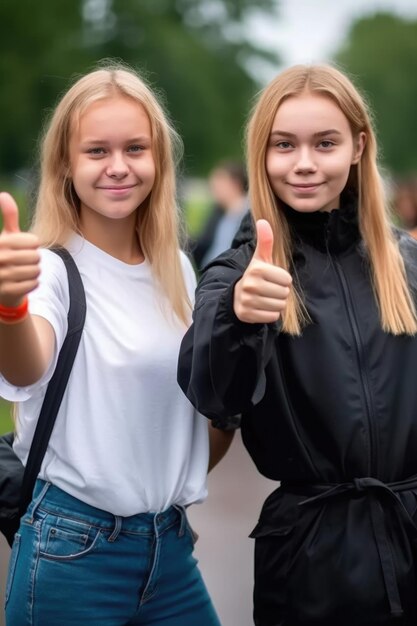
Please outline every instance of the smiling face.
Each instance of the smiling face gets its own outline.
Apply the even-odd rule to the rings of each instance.
[[[80,200],[80,221],[82,228],[86,223],[90,228],[110,220],[126,220],[135,224],[137,210],[151,192],[155,179],[155,166],[152,150],[151,128],[148,116],[144,108],[132,99],[120,95],[100,100],[89,105],[73,128],[70,143],[69,155],[72,180],[76,192]]]
[[[365,133],[360,133],[358,137],[353,137],[349,123],[342,111],[330,98],[321,95],[306,93],[301,95],[289,97],[279,106],[273,122],[266,154],[266,170],[272,188],[276,196],[294,209],[301,212],[328,211],[339,207],[340,195],[346,185],[351,166],[359,162],[365,143]]]

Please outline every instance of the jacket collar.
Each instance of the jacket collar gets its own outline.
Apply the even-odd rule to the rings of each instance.
[[[341,207],[328,212],[322,212],[304,213],[297,211],[286,205],[283,206],[283,211],[288,222],[294,241],[301,240],[322,251],[343,252],[359,241],[360,235],[358,222],[357,197],[351,192],[343,192],[341,199]]]
[[[361,238],[358,223],[357,197],[352,191],[344,191],[341,198],[341,208],[327,212],[301,213],[284,204],[282,209],[289,224],[294,242],[303,241],[322,251],[342,252],[358,242]],[[233,248],[237,248],[241,245],[248,242],[255,244],[253,219],[249,212],[245,216],[231,246]]]

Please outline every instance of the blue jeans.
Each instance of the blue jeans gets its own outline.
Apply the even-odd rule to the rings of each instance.
[[[6,592],[6,626],[148,626],[220,626],[193,555],[193,535],[183,507],[173,506],[161,514],[148,513],[122,518],[85,504],[51,484],[38,480],[35,487],[33,499],[16,535],[11,554]]]

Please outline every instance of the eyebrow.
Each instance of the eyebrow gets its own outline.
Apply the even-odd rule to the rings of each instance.
[[[341,132],[335,129],[327,129],[329,130],[320,131],[313,134],[313,137],[321,137],[331,135],[341,135]],[[279,130],[275,130],[271,132],[271,137],[275,136],[279,136],[293,139],[296,138],[296,134],[284,131]]]
[[[111,142],[107,141],[109,140],[99,139],[88,138],[83,140],[83,146],[84,144],[93,145],[106,145]],[[127,143],[131,144],[132,143],[140,143],[152,141],[150,136],[137,136],[139,137],[135,137],[128,140]]]

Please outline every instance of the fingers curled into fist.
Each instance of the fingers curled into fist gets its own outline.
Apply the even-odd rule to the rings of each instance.
[[[234,311],[239,320],[249,323],[269,323],[277,321],[285,309],[292,282],[290,274],[282,268],[273,264],[273,252],[274,238],[272,229],[267,220],[257,220],[256,226],[257,236],[257,245],[251,261],[241,279],[236,283],[234,293]]]
[[[20,231],[19,222],[19,212],[16,203],[10,194],[3,192],[0,195],[0,208],[3,221],[3,227],[0,237],[0,304],[11,307],[18,306],[27,294],[37,287],[40,269],[39,239],[33,234]]]

